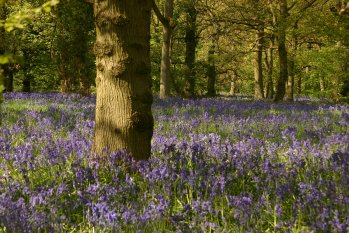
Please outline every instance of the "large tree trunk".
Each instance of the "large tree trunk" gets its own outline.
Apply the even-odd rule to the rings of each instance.
[[[265,60],[267,76],[267,77],[266,98],[271,99],[273,99],[274,95],[274,88],[273,75],[274,57],[273,50],[274,52],[275,40],[273,35],[271,38],[271,42],[270,46],[266,52]]]
[[[125,150],[129,153],[136,159],[146,159],[150,157],[151,151],[151,141],[153,130],[153,118],[151,110],[153,99],[151,90],[150,59],[150,25],[151,7],[152,5],[150,0],[129,0],[121,1],[109,0],[101,1],[95,0],[94,8],[96,23],[96,42],[94,48],[96,56],[97,75],[96,80],[96,121],[93,151],[101,156],[104,149],[110,151]]]
[[[264,27],[260,26],[257,32],[256,36],[256,40],[257,46],[256,44],[257,50],[255,56],[254,67],[255,87],[254,86],[255,92],[255,96],[254,94],[255,99],[263,99],[264,97],[263,78],[263,73],[262,66],[263,62],[262,61],[263,47],[264,31]]]
[[[216,91],[215,86],[217,73],[216,69],[215,60],[215,47],[216,46],[212,45],[208,53],[207,63],[208,61],[207,74],[208,79],[207,86],[207,96],[212,97],[216,96]]]
[[[165,98],[170,97],[171,71],[170,73],[171,67],[171,41],[172,35],[173,8],[173,0],[166,0],[165,3],[164,11],[164,15],[165,21],[163,25],[163,35],[162,56],[161,63],[160,86],[160,98]]]
[[[184,93],[186,97],[191,97],[195,96],[195,86],[196,82],[195,78],[196,74],[195,70],[196,50],[197,45],[196,30],[197,11],[194,3],[192,3],[187,6],[186,12],[187,16],[186,21],[186,31],[185,38],[186,46],[185,69],[185,93]]]
[[[279,2],[280,14],[278,22],[278,49],[280,69],[276,87],[276,92],[274,100],[276,101],[280,101],[284,98],[286,90],[286,84],[288,76],[288,66],[287,57],[286,40],[287,18],[288,13],[287,4],[287,0],[280,0]]]

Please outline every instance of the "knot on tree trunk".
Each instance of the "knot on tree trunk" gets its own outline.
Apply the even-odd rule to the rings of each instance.
[[[111,56],[113,53],[113,45],[105,42],[105,43],[100,42],[96,42],[94,45],[93,51],[96,56],[96,57]]]
[[[115,64],[111,67],[110,72],[112,76],[112,77],[117,78],[123,77],[122,76],[126,71],[127,64],[130,62],[128,59],[124,59],[126,60],[122,60],[117,63],[119,64]]]
[[[101,11],[96,17],[96,22],[97,26],[101,29],[107,29],[111,27],[111,26],[115,26],[119,27],[127,25],[129,21],[125,15],[118,13],[113,13],[113,14],[109,11]]]

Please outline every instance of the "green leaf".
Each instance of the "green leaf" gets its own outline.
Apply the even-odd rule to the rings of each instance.
[[[42,7],[36,7],[38,8],[34,8],[33,11],[35,14],[36,14],[40,13],[42,9],[40,8]]]
[[[51,7],[49,6],[44,6],[43,9],[46,13],[49,13],[51,11]]]
[[[58,4],[59,2],[59,0],[51,0],[51,6],[54,6]]]
[[[0,56],[0,64],[6,64],[10,62],[10,58],[7,56]]]
[[[5,25],[5,30],[8,32],[12,32],[10,31],[14,30],[14,26]]]

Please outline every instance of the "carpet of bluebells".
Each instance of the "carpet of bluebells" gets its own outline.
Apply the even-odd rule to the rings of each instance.
[[[0,129],[0,232],[344,232],[349,232],[349,105],[310,102],[303,100],[292,103],[278,103],[224,98],[189,100],[176,99],[162,100],[155,98],[153,110],[156,123],[152,145],[152,157],[147,161],[134,162],[123,152],[108,154],[109,160],[98,161],[91,153],[94,124],[95,98],[76,95],[7,93],[2,109],[2,125]]]

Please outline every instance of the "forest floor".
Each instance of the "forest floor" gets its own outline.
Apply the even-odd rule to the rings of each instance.
[[[152,157],[147,161],[135,162],[122,152],[108,154],[109,160],[102,163],[91,155],[94,125],[95,98],[71,94],[7,93],[2,108],[2,125],[0,129],[0,232],[218,232],[349,232],[349,105],[344,105],[303,101],[281,103],[225,98],[205,98],[194,100],[185,100],[178,98],[163,100],[155,98],[153,106],[155,126],[152,144]]]

